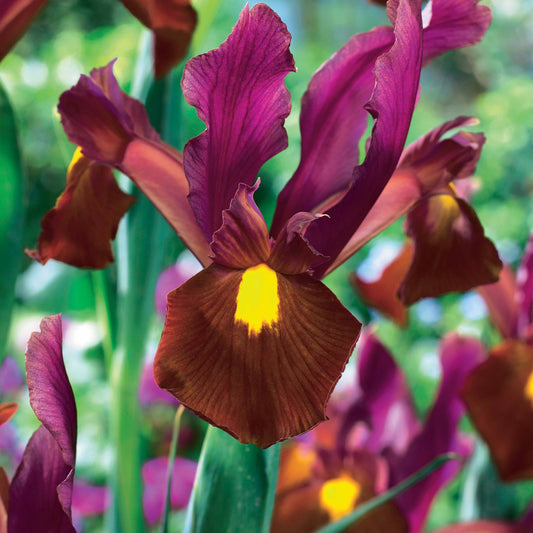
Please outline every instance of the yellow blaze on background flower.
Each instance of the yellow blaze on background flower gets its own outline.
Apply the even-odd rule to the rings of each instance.
[[[244,272],[239,287],[236,301],[235,322],[240,321],[248,325],[248,335],[258,334],[263,327],[270,326],[271,327],[278,322],[279,316],[279,303],[277,274],[265,264],[261,263],[259,265],[249,268]]]
[[[529,375],[525,388],[525,394],[528,399],[533,403],[533,372]]]
[[[361,491],[360,485],[350,477],[344,475],[325,482],[320,491],[320,501],[322,508],[328,512],[332,521],[337,520],[350,513],[354,508]]]

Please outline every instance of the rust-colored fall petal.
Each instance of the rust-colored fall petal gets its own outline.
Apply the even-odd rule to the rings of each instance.
[[[154,32],[154,41],[153,48],[155,77],[160,78],[166,74],[185,57],[197,22],[197,15],[189,0],[121,0],[127,9],[147,27]]]
[[[17,410],[18,408],[18,404],[14,402],[7,402],[5,403],[0,403],[0,425],[2,425],[10,420]]]
[[[409,213],[406,219],[406,234],[413,239],[415,248],[413,261],[406,277],[399,290],[399,296],[406,306],[426,297],[433,297],[456,291],[465,291],[482,284],[491,283],[497,280],[502,264],[493,243],[484,236],[484,231],[474,211],[465,201],[450,194],[437,194],[418,203]]]
[[[516,340],[508,340],[492,350],[488,359],[476,368],[467,379],[462,394],[474,425],[487,443],[502,480],[509,481],[533,478],[533,347]]]
[[[361,325],[322,283],[305,274],[289,276],[277,273],[264,264],[240,271],[213,264],[168,295],[165,326],[154,363],[154,376],[159,386],[168,390],[184,405],[207,421],[225,430],[243,442],[264,447],[307,431],[326,418],[325,407],[333,387],[339,379],[359,335]]]
[[[67,173],[66,187],[53,208],[43,217],[41,224],[42,229],[38,243],[38,250],[26,251],[32,258],[44,264],[50,259],[55,259],[74,266],[92,268],[103,268],[113,261],[111,242],[117,232],[119,221],[136,199],[120,190],[114,178],[111,168],[94,162],[82,155],[78,147]]]
[[[413,256],[413,247],[409,242],[393,261],[386,266],[378,280],[371,282],[366,282],[359,277],[353,272],[350,278],[350,281],[360,294],[365,302],[390,318],[397,324],[402,327],[407,325],[408,317],[406,308],[397,295],[398,289],[409,269]]]
[[[24,34],[34,19],[47,2],[47,0],[3,0],[0,6],[0,60],[2,60],[16,43]]]

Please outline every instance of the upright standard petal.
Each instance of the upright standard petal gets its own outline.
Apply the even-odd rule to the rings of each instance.
[[[459,394],[466,378],[473,368],[482,361],[485,356],[484,346],[476,339],[463,337],[451,333],[442,340],[440,351],[440,357],[443,375],[436,402],[431,410],[421,433],[412,441],[406,454],[396,463],[393,483],[397,483],[412,474],[439,455],[448,452],[461,453],[466,449],[458,431],[458,423],[464,412],[464,407]],[[432,501],[440,488],[450,480],[458,471],[457,461],[446,465],[406,491],[396,498],[397,503],[409,523],[409,532],[416,533],[421,531]]]
[[[364,107],[371,96],[375,81],[373,69],[377,58],[390,49],[394,41],[393,27],[379,27],[367,33],[356,35],[327,61],[320,68],[313,76],[303,97],[300,119],[301,143],[301,161],[294,175],[279,195],[271,230],[275,238],[289,217],[300,211],[312,211],[334,194],[342,192],[350,185],[353,171],[359,161],[358,144],[367,127],[367,113]]]
[[[290,35],[278,15],[264,4],[259,4],[250,9],[246,6],[228,39],[217,49],[194,58],[187,63],[182,82],[183,91],[187,102],[197,108],[199,118],[206,123],[207,129],[199,136],[189,141],[184,150],[184,163],[191,190],[189,201],[208,242],[222,223],[222,211],[228,208],[239,183],[252,185],[262,164],[287,146],[287,136],[283,123],[290,110],[289,94],[283,82],[287,73],[295,70],[293,58],[289,50]]]
[[[431,0],[425,8],[423,13],[424,25],[424,53],[423,60],[424,64],[447,51],[475,44],[481,40],[486,32],[492,20],[491,10],[486,6],[478,5],[480,0]]]
[[[406,220],[406,234],[414,240],[415,251],[412,263],[399,291],[400,300],[408,306],[424,297],[437,296],[454,291],[466,291],[476,286],[497,281],[502,265],[496,249],[490,240],[485,237],[483,229],[474,211],[465,201],[450,194],[438,194],[418,203],[409,213]]]
[[[48,211],[40,223],[42,229],[38,243],[38,250],[26,251],[32,258],[44,264],[51,258],[74,266],[92,268],[103,268],[114,259],[110,241],[115,238],[119,222],[136,198],[121,191],[114,178],[110,167],[98,164],[83,156],[79,147],[75,153],[68,170],[65,190],[58,199],[55,207]]]
[[[204,265],[209,264],[209,245],[198,224],[187,200],[189,186],[184,173],[181,153],[162,141],[149,123],[146,111],[140,102],[130,97],[121,91],[113,75],[111,62],[106,66],[92,71],[90,77],[82,76],[76,85],[61,95],[58,107],[64,129],[70,141],[81,147],[83,155],[100,163],[112,166],[129,176],[161,213],[188,247]]]
[[[3,0],[0,6],[0,61],[5,57],[10,50],[23,35],[34,19],[47,2],[47,0]]]
[[[71,521],[71,509],[77,428],[76,410],[73,393],[65,369],[62,354],[62,328],[60,314],[43,319],[41,323],[41,332],[32,334],[27,348],[26,357],[27,380],[30,394],[30,403],[42,426],[34,433],[27,446],[10,488],[10,506],[8,518],[9,530],[33,533],[45,531],[52,531],[60,533],[71,533],[75,531]]]
[[[493,459],[503,480],[510,481],[533,478],[533,347],[517,340],[509,340],[491,350],[489,358],[475,369],[468,378],[462,391],[462,395],[466,403],[474,425],[488,445]]]
[[[153,31],[154,37],[153,49],[155,77],[160,78],[166,74],[183,59],[187,52],[197,21],[197,15],[189,0],[121,0],[134,16],[140,20],[144,25]]]
[[[334,206],[326,212],[330,218],[322,218],[308,228],[307,237],[315,249],[330,257],[329,263],[319,266],[316,272],[317,276],[323,274],[341,251],[363,221],[391,177],[398,162],[405,142],[418,91],[421,64],[422,32],[420,13],[420,2],[416,0],[401,0],[398,7],[398,14],[394,31],[396,40],[390,51],[378,58],[375,65],[376,85],[367,109],[375,119],[374,127],[366,157],[362,165],[355,168],[351,186],[344,197]]]

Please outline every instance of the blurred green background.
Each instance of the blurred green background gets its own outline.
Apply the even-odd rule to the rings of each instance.
[[[507,0],[503,2],[484,2],[493,9],[494,22],[480,45],[445,54],[423,70],[421,95],[409,135],[410,142],[443,122],[461,114],[477,116],[481,123],[474,130],[485,132],[487,140],[477,171],[480,187],[472,202],[488,234],[506,262],[516,266],[533,223],[531,196],[533,184],[533,1]],[[0,77],[16,112],[26,181],[23,247],[35,248],[42,218],[64,188],[66,170],[74,148],[63,134],[56,109],[59,94],[75,83],[79,76],[118,57],[115,72],[123,89],[133,89],[137,59],[149,35],[119,2],[99,0],[51,0],[21,41],[0,65]],[[75,390],[79,412],[78,475],[97,483],[105,483],[109,457],[106,408],[109,397],[101,333],[98,327],[92,274],[51,261],[44,268],[23,255],[7,352],[23,366],[24,344],[43,316],[62,311],[69,324],[65,341],[66,364]],[[377,271],[399,246],[403,238],[400,220],[326,280],[343,301],[363,322],[377,321],[379,334],[405,369],[421,416],[431,403],[439,378],[438,341],[446,332],[455,330],[480,337],[489,346],[499,339],[488,323],[484,302],[474,293],[424,300],[411,309],[409,330],[400,330],[363,306],[347,283],[348,272],[358,269],[367,276]],[[286,77],[292,96],[292,112],[286,122],[290,147],[264,166],[258,202],[267,220],[273,215],[276,195],[295,170],[299,159],[299,102],[312,73],[354,34],[388,22],[383,8],[361,0],[281,0],[269,2],[287,24],[293,36],[292,49],[299,72]],[[494,517],[511,517],[521,510],[531,493],[531,484],[502,487],[484,471],[485,500]],[[196,38],[192,52],[199,53],[218,46],[230,31],[244,3],[231,0],[220,3],[213,22],[199,42]],[[435,504],[428,529],[469,515],[461,479],[453,483]],[[148,409],[144,428],[147,458],[161,449],[161,433],[169,434],[173,410],[165,407]],[[175,125],[184,141],[204,127],[185,103],[184,123]],[[27,404],[16,421],[23,441],[37,425]],[[152,347],[154,351],[163,323],[154,315]],[[182,452],[196,458],[201,441],[191,441]],[[176,241],[168,250],[168,264],[175,260],[182,247]],[[86,531],[101,531],[101,519],[87,523]],[[188,415],[185,425],[200,425]],[[205,2],[197,1],[200,19]],[[108,275],[112,280],[114,272],[111,266]]]

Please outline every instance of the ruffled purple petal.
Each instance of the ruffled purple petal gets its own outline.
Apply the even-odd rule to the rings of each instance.
[[[60,533],[70,533],[74,531],[71,520],[72,487],[73,482],[77,428],[76,409],[74,397],[65,369],[62,353],[62,326],[60,314],[42,319],[40,332],[31,334],[26,353],[26,368],[31,406],[42,425],[33,435],[28,444],[12,482],[10,492],[10,507],[8,521],[10,531],[40,532],[45,531],[52,531]]]
[[[394,483],[403,480],[441,454],[448,452],[460,453],[465,451],[465,443],[457,428],[458,423],[464,412],[464,407],[459,394],[465,379],[472,369],[484,359],[486,353],[483,346],[477,339],[462,337],[452,333],[442,340],[440,354],[443,376],[436,401],[428,416],[422,432],[412,441],[407,452],[395,466]],[[418,533],[422,528],[433,499],[437,493],[458,471],[460,465],[455,461],[447,464],[399,496],[396,501],[410,525],[409,532]]]
[[[490,9],[483,5],[478,5],[479,0],[431,0],[425,8],[423,13],[424,27],[424,46],[423,61],[424,65],[436,57],[450,50],[476,44],[482,39],[490,24],[492,17]]]
[[[206,123],[207,130],[187,143],[184,153],[184,163],[191,190],[189,201],[208,242],[222,223],[222,212],[228,208],[240,182],[252,186],[262,164],[287,146],[287,135],[282,123],[290,110],[290,96],[284,85],[284,79],[287,73],[295,70],[292,56],[289,50],[290,35],[277,14],[264,4],[259,4],[250,9],[246,6],[228,39],[217,49],[194,58],[188,62],[185,68],[182,85],[187,102],[197,108],[199,118]]]
[[[327,211],[329,218],[322,218],[309,228],[307,236],[315,249],[330,257],[329,263],[333,262],[362,222],[376,201],[392,175],[399,160],[406,138],[418,91],[421,64],[422,34],[420,11],[420,2],[413,0],[400,0],[395,29],[396,40],[390,51],[378,58],[374,70],[376,83],[371,100],[367,105],[367,109],[376,120],[365,160],[361,166],[355,168],[351,187],[343,198],[337,204]],[[315,274],[319,276],[327,270],[328,262],[318,268]]]
[[[350,185],[353,171],[359,161],[358,143],[367,126],[367,113],[364,106],[371,97],[375,81],[373,70],[377,58],[390,49],[395,40],[392,27],[379,27],[369,32],[352,37],[349,42],[322,65],[312,78],[303,99],[300,119],[301,141],[301,162],[292,178],[280,194],[272,225],[272,235],[277,236],[283,225],[291,216],[300,211],[312,211],[332,196],[344,190]]]

